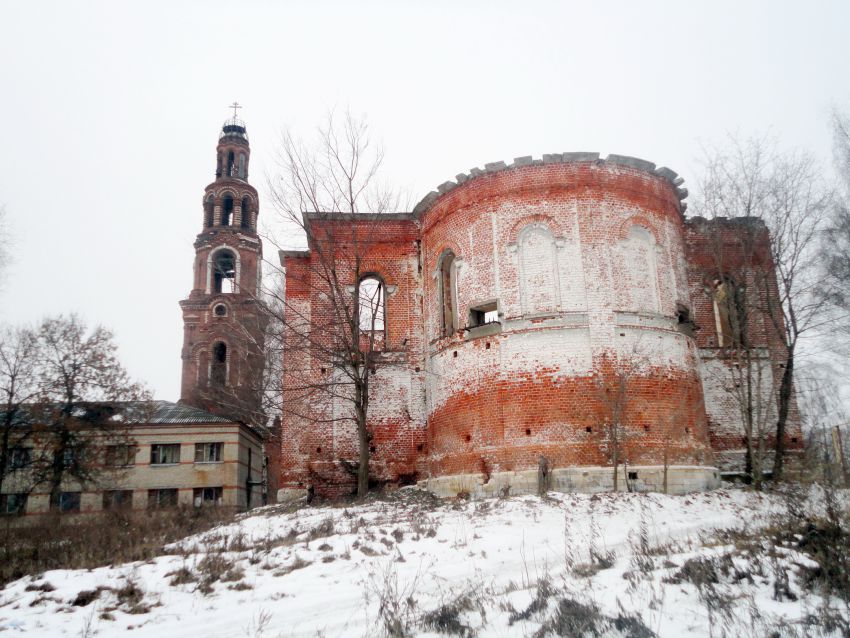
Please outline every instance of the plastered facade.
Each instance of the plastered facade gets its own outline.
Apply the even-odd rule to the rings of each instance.
[[[306,219],[315,237],[357,237],[350,247],[386,285],[386,339],[370,392],[371,473],[375,482],[401,484],[419,481],[441,494],[527,489],[542,456],[562,489],[608,489],[614,455],[624,467],[621,488],[660,489],[659,468],[668,468],[668,491],[707,489],[718,483],[719,463],[726,472],[742,470],[740,414],[729,395],[722,351],[712,339],[716,326],[711,291],[705,284],[713,269],[705,237],[718,229],[684,218],[686,192],[675,172],[634,158],[579,153],[491,164],[444,184],[409,213],[376,218],[316,214]],[[356,430],[346,401],[304,395],[304,380],[339,373],[307,362],[300,351],[291,364],[284,353],[284,415],[281,428],[280,483],[285,495],[311,488],[324,496],[351,493],[354,483],[351,467],[357,456]],[[318,331],[328,331],[322,296],[311,274],[319,268],[317,251],[281,252],[288,305]],[[751,338],[774,373],[782,342],[761,323]],[[794,449],[800,428],[793,418],[787,447]],[[482,325],[478,312],[487,310],[490,321]],[[775,388],[766,384],[767,402]]]

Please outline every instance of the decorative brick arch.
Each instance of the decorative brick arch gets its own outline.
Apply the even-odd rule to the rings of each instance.
[[[652,237],[655,244],[659,245],[659,233],[656,227],[646,216],[639,214],[634,214],[629,217],[620,224],[618,231],[618,238],[622,241],[628,239],[631,231],[634,226],[642,227],[649,232]]]

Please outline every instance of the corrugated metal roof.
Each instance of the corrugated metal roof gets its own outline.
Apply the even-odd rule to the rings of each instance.
[[[155,407],[152,416],[145,422],[155,424],[178,423],[232,423],[232,420],[212,414],[197,408],[183,404],[164,401],[152,401]]]
[[[116,424],[168,424],[235,423],[230,419],[214,415],[198,408],[183,404],[159,400],[147,402],[81,403],[75,408],[73,417],[103,424],[110,421]],[[48,422],[55,416],[50,414],[52,409],[59,407],[51,404],[29,404],[21,407],[21,411],[16,415],[14,426],[25,426],[38,421]]]

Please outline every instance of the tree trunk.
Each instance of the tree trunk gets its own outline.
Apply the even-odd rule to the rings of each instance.
[[[612,452],[613,474],[613,491],[616,493],[618,490],[618,466],[619,462],[618,455],[618,442],[615,434],[612,438],[614,439],[612,443],[613,448]]]
[[[792,394],[794,359],[794,347],[789,347],[786,364],[781,381],[779,393],[778,418],[776,428],[775,453],[773,475],[773,481],[779,481],[783,479],[785,445],[784,438]]]
[[[369,440],[366,424],[366,415],[362,408],[358,406],[356,410],[357,414],[358,443],[359,451],[359,458],[357,480],[357,494],[358,498],[364,497],[368,492],[369,466],[370,457]]]

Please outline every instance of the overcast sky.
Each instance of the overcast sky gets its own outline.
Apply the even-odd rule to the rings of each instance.
[[[307,136],[334,105],[366,116],[387,150],[387,178],[411,192],[414,203],[440,183],[469,168],[524,155],[569,151],[596,151],[637,156],[677,170],[694,187],[701,144],[716,142],[729,130],[746,135],[771,130],[786,146],[806,148],[830,161],[828,114],[831,107],[850,108],[850,2],[648,2],[498,2],[327,2],[239,1],[51,2],[0,0],[0,111],[4,149],[0,154],[0,205],[5,205],[13,236],[13,263],[2,267],[0,321],[33,322],[48,314],[74,312],[113,329],[129,372],[148,383],[159,399],[178,400],[183,323],[177,302],[190,293],[194,239],[202,224],[201,195],[214,174],[217,136],[231,102],[239,100],[252,144],[251,182],[264,194],[264,175],[273,170],[272,155],[282,126]],[[260,210],[261,221],[275,214],[267,203]]]

